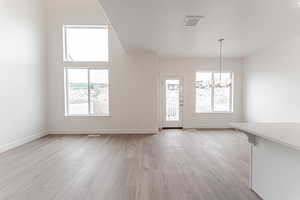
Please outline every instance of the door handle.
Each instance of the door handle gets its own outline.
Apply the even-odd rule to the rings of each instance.
[[[179,106],[183,107],[181,106],[183,106],[183,101],[180,101]]]

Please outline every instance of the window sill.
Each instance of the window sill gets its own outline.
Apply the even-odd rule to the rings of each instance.
[[[65,118],[102,118],[113,117],[111,115],[64,115]]]
[[[196,112],[196,114],[235,114],[235,112]]]
[[[73,61],[63,60],[63,63],[66,64],[72,64],[80,66],[80,68],[83,68],[82,65],[86,65],[99,66],[106,66],[106,68],[109,63],[109,61]]]

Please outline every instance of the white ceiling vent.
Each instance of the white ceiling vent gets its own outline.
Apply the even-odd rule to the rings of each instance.
[[[184,26],[187,27],[193,27],[197,26],[197,25],[201,18],[204,18],[204,16],[187,16],[185,17]]]

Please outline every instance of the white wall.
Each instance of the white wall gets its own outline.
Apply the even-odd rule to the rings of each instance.
[[[45,82],[44,69],[45,65],[44,54],[44,26],[43,5],[41,0],[29,0],[25,1],[13,0],[1,0],[0,13],[0,24],[1,28],[0,35],[0,107],[1,114],[0,119],[0,152],[4,151],[15,146],[31,140],[43,134],[45,113],[44,110],[44,90]]]
[[[300,77],[300,37],[274,45],[274,46],[262,50],[250,56],[245,59],[244,82],[245,86],[244,95],[244,102],[245,120],[252,122],[300,122],[300,97],[299,93]]]
[[[239,103],[241,84],[241,59],[230,59],[225,62],[226,67],[236,73],[236,85],[235,114],[209,114],[203,115],[194,113],[194,79],[196,70],[212,70],[217,69],[217,59],[171,59],[161,58],[158,65],[158,58],[155,54],[143,52],[139,53],[126,53],[122,47],[113,27],[109,25],[110,33],[110,62],[108,66],[97,66],[101,67],[108,67],[110,71],[111,117],[64,117],[64,89],[63,70],[65,66],[73,66],[75,65],[63,63],[62,26],[66,24],[110,24],[97,0],[47,0],[47,22],[44,21],[43,5],[41,0],[29,0],[25,3],[15,0],[1,0],[0,23],[5,28],[0,33],[1,42],[0,49],[0,78],[1,101],[0,108],[3,114],[0,118],[1,128],[0,143],[0,151],[2,151],[37,137],[46,130],[50,133],[144,133],[155,132],[159,125],[158,81],[159,73],[183,73],[185,77],[185,94],[184,127],[189,128],[212,127],[225,127],[230,121],[239,121],[241,112]],[[44,33],[47,29],[47,59],[45,59]],[[45,65],[47,65],[47,71],[45,76]]]
[[[197,71],[219,71],[219,60],[215,58],[189,59],[177,58],[160,58],[159,63],[158,72],[164,74],[170,74],[175,73],[184,75],[184,90],[183,99],[184,97],[183,122],[184,128],[224,128],[229,127],[230,122],[242,121],[242,79],[243,63],[242,59],[224,59],[224,71],[229,71],[234,72],[234,78],[235,76],[234,85],[234,113],[220,114],[213,113],[205,114],[200,114],[195,112],[195,80]]]
[[[63,63],[63,49],[62,26],[65,24],[78,25],[91,24],[110,24],[105,16],[102,8],[97,0],[48,0],[47,4],[48,12],[48,73],[49,79],[48,94],[48,129],[49,133],[150,133],[156,132],[157,128],[157,120],[156,116],[157,104],[156,86],[157,82],[155,69],[157,66],[157,56],[150,53],[132,53],[128,54],[124,51],[112,26],[109,25],[109,46],[110,62],[108,66],[98,66],[101,67],[108,67],[110,71],[111,113],[111,117],[64,117],[64,81],[63,72],[65,66],[81,66],[81,64],[74,65]]]
[[[204,127],[208,128],[227,127],[229,122],[241,120],[241,99],[242,59],[225,59],[225,69],[235,72],[236,83],[235,86],[235,112],[232,114],[195,114],[194,109],[194,85],[195,72],[198,70],[218,70],[218,59],[181,59],[159,58],[155,54],[142,52],[140,53],[126,53],[123,48],[113,28],[109,23],[100,4],[97,0],[48,0],[47,4],[48,12],[48,74],[49,78],[48,99],[48,133],[152,133],[158,130],[160,117],[159,109],[159,90],[158,81],[160,73],[184,73],[185,77],[185,95],[184,128],[199,128]],[[62,26],[65,24],[109,24],[109,38],[110,62],[108,66],[99,66],[110,68],[111,113],[111,117],[64,117],[64,83],[63,70],[65,66],[82,66],[79,64],[63,63],[63,55]]]

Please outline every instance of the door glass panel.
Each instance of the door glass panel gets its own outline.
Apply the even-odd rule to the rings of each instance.
[[[180,107],[180,81],[178,80],[166,80],[166,121],[179,121]]]

